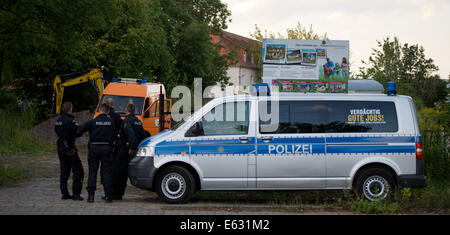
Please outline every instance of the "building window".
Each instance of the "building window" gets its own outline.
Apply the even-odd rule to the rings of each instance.
[[[244,50],[243,58],[244,62],[247,62],[247,49]]]
[[[251,63],[254,64],[255,64],[253,53],[251,55]]]

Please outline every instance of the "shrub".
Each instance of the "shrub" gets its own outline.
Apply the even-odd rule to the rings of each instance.
[[[13,112],[18,112],[19,110],[19,106],[17,98],[11,91],[4,89],[0,89],[0,110],[7,110]]]
[[[445,132],[431,132],[427,131],[422,133],[422,145],[423,149],[424,169],[425,173],[428,178],[432,178],[438,180],[449,180],[450,178],[449,171],[450,173],[450,162],[448,136]]]
[[[30,153],[40,153],[48,151],[53,150],[53,146],[49,143],[40,141],[31,131],[32,124],[35,124],[35,112],[30,108],[27,112],[23,113],[8,111],[4,110],[0,110],[0,133],[2,133],[0,136],[0,154],[23,153],[25,152]]]

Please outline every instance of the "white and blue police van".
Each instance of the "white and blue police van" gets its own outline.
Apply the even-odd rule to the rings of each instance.
[[[395,187],[425,187],[422,156],[421,136],[413,100],[408,96],[377,94],[289,94],[279,93],[275,100],[268,87],[262,89],[266,84],[256,84],[250,95],[240,95],[213,99],[184,122],[167,131],[162,132],[141,142],[137,154],[129,163],[129,177],[132,184],[139,188],[156,191],[160,198],[167,203],[184,203],[198,190],[292,190],[355,189],[367,199],[372,201],[381,200],[391,195]],[[278,115],[278,123],[272,124],[267,116],[274,113]]]

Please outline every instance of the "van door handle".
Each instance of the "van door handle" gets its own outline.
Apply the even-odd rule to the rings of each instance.
[[[271,137],[264,137],[263,136],[262,141],[267,143],[268,142],[272,141],[274,139]]]
[[[247,143],[251,140],[250,139],[246,137],[243,137],[239,138],[239,141],[243,143]]]

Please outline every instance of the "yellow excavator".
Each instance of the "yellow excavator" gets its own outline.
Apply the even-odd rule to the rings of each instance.
[[[59,115],[61,110],[62,101],[64,92],[64,88],[69,86],[76,85],[81,83],[90,82],[93,86],[97,93],[99,99],[100,101],[104,90],[103,75],[101,69],[93,68],[87,73],[69,80],[62,82],[60,75],[57,75],[54,81],[53,87],[55,92],[56,98],[56,114]]]

